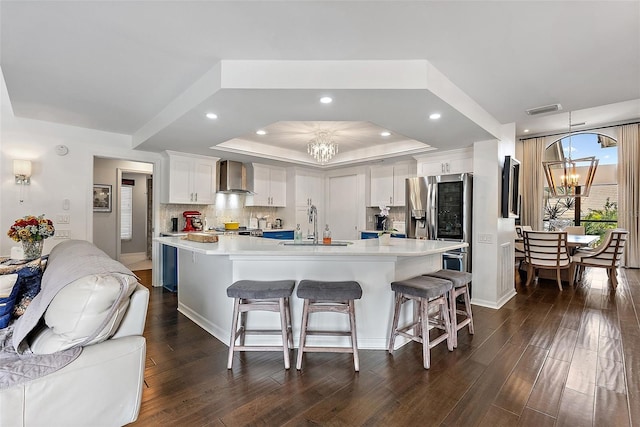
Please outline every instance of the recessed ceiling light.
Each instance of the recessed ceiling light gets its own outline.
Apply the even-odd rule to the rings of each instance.
[[[441,114],[439,113],[434,113],[430,115],[429,118],[433,120],[439,119],[441,116]]]
[[[267,132],[265,130],[261,129],[259,130],[257,130],[256,133],[258,135],[266,135]]]
[[[212,119],[216,119],[218,118],[217,114],[213,113],[207,113],[206,116],[207,118]]]
[[[524,129],[523,132],[525,133],[527,133],[531,130],[527,129]]]
[[[382,131],[380,134],[381,136],[386,137],[390,136],[392,134],[388,131]]]
[[[320,102],[324,104],[328,104],[332,102],[333,101],[331,97],[326,96],[321,98],[320,97]]]

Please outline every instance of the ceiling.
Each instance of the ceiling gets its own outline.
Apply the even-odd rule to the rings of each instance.
[[[640,1],[325,1],[117,1],[4,1],[0,2],[0,64],[15,115],[130,135],[134,149],[157,151],[168,149],[246,161],[258,158],[271,162],[320,166],[306,154],[306,145],[317,129],[331,128],[340,151],[326,168],[466,147],[475,141],[500,138],[503,124],[515,123],[518,136],[567,131],[569,110],[574,123],[585,122],[585,128],[640,119]],[[531,118],[524,110],[558,102],[563,111]],[[334,98],[332,104],[320,104],[322,95]],[[439,121],[427,118],[433,111],[441,114]],[[216,112],[218,119],[206,119],[206,112]],[[388,137],[379,136],[382,129],[392,133]],[[266,135],[256,135],[258,129],[267,130]]]

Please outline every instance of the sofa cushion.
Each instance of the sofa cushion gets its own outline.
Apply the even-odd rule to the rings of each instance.
[[[88,275],[74,281],[61,289],[51,302],[44,316],[45,326],[38,330],[30,340],[30,347],[34,354],[48,354],[63,350],[81,344],[85,346],[101,342],[111,337],[117,329],[128,307],[129,299],[137,284],[136,277],[125,274],[113,273]],[[125,297],[121,299],[121,282],[126,286]],[[104,324],[103,328],[98,331],[99,326]]]
[[[81,342],[73,336],[65,342],[75,342],[77,346],[85,345],[97,338],[103,340],[106,336],[102,332],[116,327],[111,323],[121,309],[121,303],[127,304],[135,283],[137,279],[134,274],[120,263],[112,259],[102,251],[89,242],[76,240],[69,240],[56,245],[50,253],[47,267],[42,278],[42,290],[33,300],[24,314],[15,321],[12,339],[13,346],[20,355],[30,351],[29,347],[35,333],[39,332],[39,327],[50,304],[63,289],[74,282],[94,276],[115,278],[111,283],[118,287],[119,293],[105,316],[100,317],[103,322]],[[85,297],[86,305],[93,301],[93,292],[90,297]],[[75,316],[76,321],[80,321],[84,318]],[[61,331],[64,336],[69,331]],[[90,284],[97,279],[91,278]],[[96,286],[94,290],[100,289]]]

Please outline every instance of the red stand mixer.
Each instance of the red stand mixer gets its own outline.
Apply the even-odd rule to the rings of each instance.
[[[188,232],[201,231],[202,229],[201,213],[198,211],[184,211],[183,216],[185,219],[185,226],[182,232]]]

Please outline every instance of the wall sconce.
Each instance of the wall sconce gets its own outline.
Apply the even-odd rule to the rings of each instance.
[[[15,183],[22,185],[30,185],[31,167],[31,161],[27,160],[13,160],[13,170],[15,177]]]

